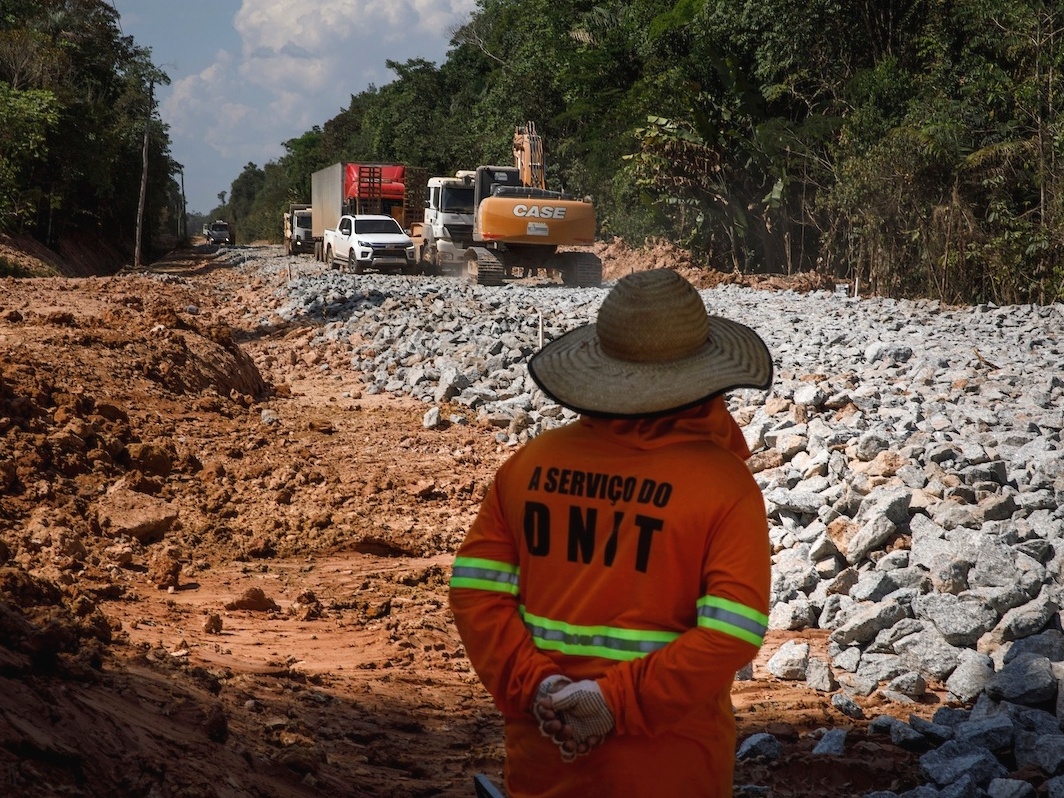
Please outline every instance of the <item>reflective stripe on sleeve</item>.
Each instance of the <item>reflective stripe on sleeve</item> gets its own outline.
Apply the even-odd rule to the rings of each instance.
[[[503,593],[514,596],[518,594],[519,567],[509,563],[478,558],[457,557],[454,562],[450,584],[450,588],[468,588]]]
[[[661,648],[680,635],[674,632],[639,630],[605,626],[581,626],[533,615],[522,605],[520,612],[537,648],[544,650],[550,650],[572,655],[592,656],[621,661],[637,659]]]
[[[698,626],[715,630],[761,647],[768,624],[767,616],[750,607],[717,596],[707,595],[697,601]]]

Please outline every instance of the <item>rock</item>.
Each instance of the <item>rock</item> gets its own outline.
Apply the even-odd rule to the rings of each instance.
[[[94,511],[95,520],[103,534],[113,537],[127,536],[145,544],[157,542],[171,529],[178,518],[178,511],[165,500],[127,489],[118,483],[95,504]]]
[[[165,546],[153,552],[149,560],[148,573],[149,580],[158,589],[172,589],[176,590],[179,586],[179,578],[182,568],[182,560],[180,552],[176,548],[169,546]]]
[[[899,721],[890,727],[889,733],[892,744],[909,751],[920,752],[927,751],[931,746],[931,741],[922,733],[908,724]]]
[[[833,707],[848,717],[856,719],[860,719],[864,718],[864,713],[860,706],[851,698],[841,693],[837,693],[832,696],[831,701]]]
[[[806,686],[819,692],[830,693],[838,689],[838,683],[833,674],[829,663],[815,657],[809,657],[806,669]]]
[[[840,627],[832,633],[831,640],[840,645],[865,644],[874,639],[877,634],[899,621],[907,615],[907,609],[894,602],[869,603],[869,604],[860,608]]]
[[[847,730],[841,728],[826,731],[823,736],[814,748],[812,752],[813,756],[831,755],[840,756],[845,753],[845,743],[847,735]]]
[[[893,643],[895,650],[910,667],[939,681],[945,681],[960,662],[959,650],[951,645],[935,630],[925,630],[905,637]]]
[[[934,745],[939,745],[954,737],[954,727],[926,720],[916,715],[909,715],[909,725]]]
[[[777,738],[767,733],[757,733],[749,737],[741,743],[736,755],[739,760],[749,759],[759,757],[773,762],[783,755],[783,746]]]
[[[969,743],[994,752],[1000,753],[1012,747],[1015,734],[1015,727],[1008,715],[1000,714],[985,718],[975,719],[963,722],[954,727],[952,739],[962,743]]]
[[[1060,608],[1056,599],[1052,597],[1048,589],[1044,586],[1037,598],[1021,606],[1015,607],[1005,612],[1000,621],[990,634],[989,639],[995,642],[1002,642],[1018,640],[1032,636],[1043,630],[1048,622]]]
[[[876,515],[858,529],[843,552],[848,563],[853,564],[858,563],[874,550],[881,546],[897,532],[897,526],[885,515]]]
[[[920,761],[921,769],[925,776],[941,788],[965,776],[971,777],[976,784],[988,784],[993,778],[1005,778],[1008,772],[989,751],[969,743],[959,743],[953,739],[921,756]]]
[[[1064,633],[1056,629],[1048,629],[1043,632],[1020,639],[1017,639],[1004,656],[1003,661],[1006,665],[1022,653],[1030,653],[1044,656],[1052,662],[1064,662]]]
[[[911,606],[916,617],[933,623],[948,644],[955,646],[973,646],[982,635],[994,627],[998,620],[998,615],[989,605],[974,597],[960,597],[947,593],[943,594],[931,593],[918,597]]]
[[[1032,653],[1024,653],[1011,660],[1004,668],[990,679],[986,687],[986,694],[996,700],[1001,700],[1028,705],[1033,705],[1056,699],[1057,681],[1050,662],[1046,657]]]
[[[1036,792],[1033,786],[1029,783],[1017,779],[1003,778],[996,778],[991,780],[987,788],[987,792],[988,798],[1034,798]]]
[[[975,699],[984,689],[994,674],[993,663],[988,656],[972,651],[962,651],[959,655],[959,663],[947,679],[946,684],[947,689],[961,702],[968,703]]]
[[[768,661],[766,665],[767,670],[778,678],[789,680],[802,680],[806,679],[809,656],[809,644],[791,640],[784,643]]]
[[[280,612],[280,606],[271,598],[267,597],[261,588],[254,587],[246,590],[240,597],[225,604],[225,610],[242,610],[262,612]]]
[[[914,671],[910,671],[893,678],[888,685],[888,689],[898,692],[911,698],[918,698],[924,695],[927,689],[927,684],[925,678],[919,673]]]

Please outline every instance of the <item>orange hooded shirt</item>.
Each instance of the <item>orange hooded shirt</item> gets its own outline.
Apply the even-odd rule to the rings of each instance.
[[[578,422],[544,433],[515,453],[500,469],[455,560],[450,592],[450,605],[471,663],[505,718],[507,791],[515,798],[573,795],[731,797],[736,732],[729,692],[735,672],[755,657],[766,629],[770,586],[770,553],[763,497],[744,462],[750,452],[722,397],[694,408],[654,419],[615,420],[581,417]],[[562,762],[556,744],[541,735],[530,708],[540,681],[559,672],[574,680],[597,679],[617,724],[601,746],[570,763]]]

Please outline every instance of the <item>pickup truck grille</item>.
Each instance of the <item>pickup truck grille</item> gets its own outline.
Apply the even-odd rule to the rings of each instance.
[[[385,257],[406,258],[406,251],[404,247],[394,245],[378,244],[372,244],[373,258]]]

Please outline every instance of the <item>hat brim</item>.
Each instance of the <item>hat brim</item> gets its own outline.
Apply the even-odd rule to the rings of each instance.
[[[545,345],[528,363],[529,372],[536,384],[557,403],[583,414],[618,418],[639,417],[669,413],[701,403],[724,391],[740,388],[767,389],[772,384],[773,364],[770,352],[761,337],[749,327],[718,316],[709,316],[709,337],[696,355],[668,362],[639,363],[615,358],[603,352],[594,323],[582,326]]]

